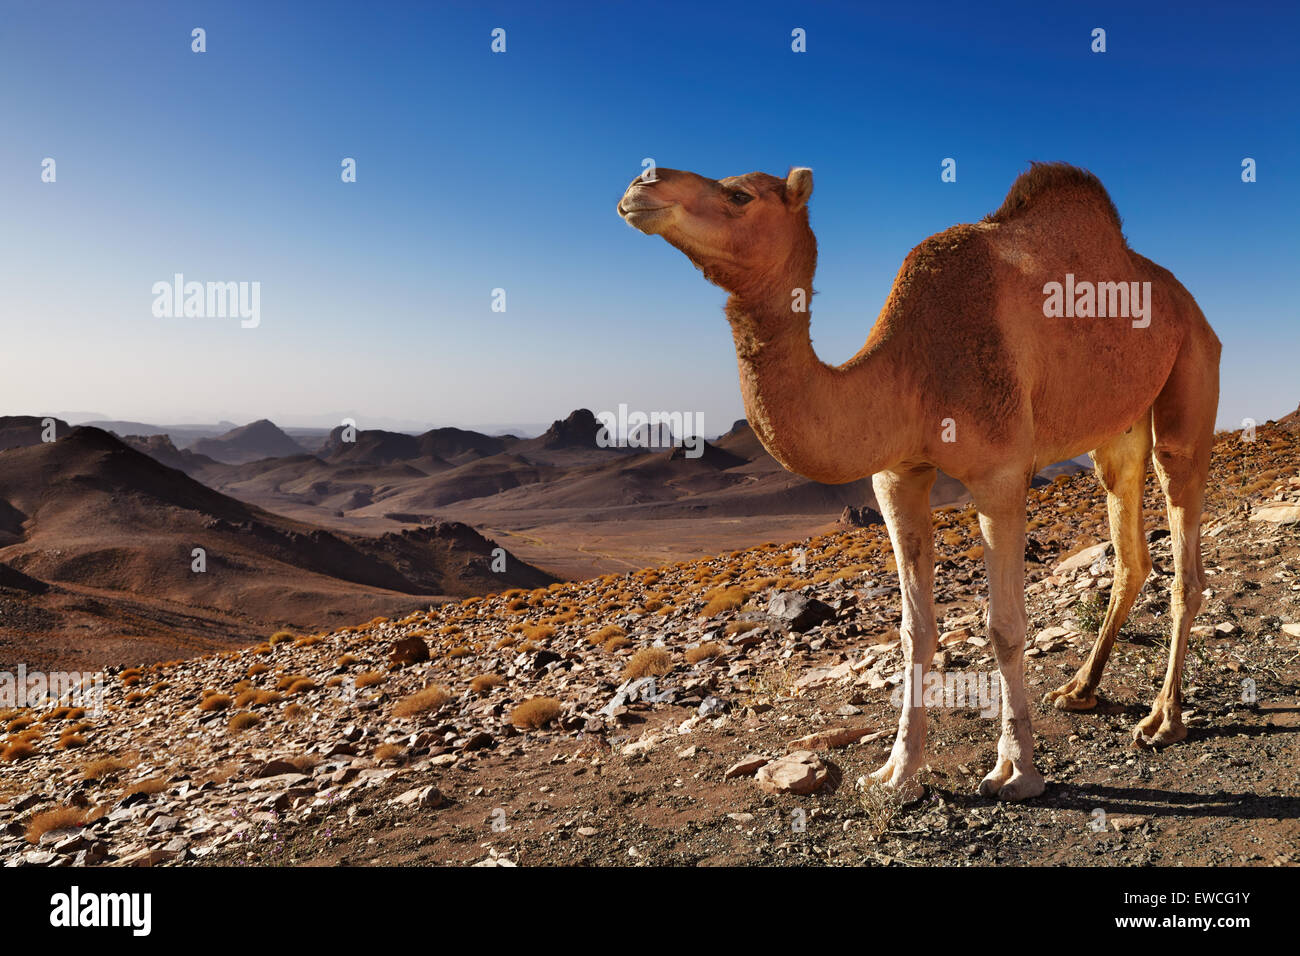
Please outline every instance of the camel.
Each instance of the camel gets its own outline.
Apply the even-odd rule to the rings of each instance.
[[[1036,163],[1016,179],[1001,207],[978,223],[957,225],[922,242],[907,255],[863,348],[843,366],[823,364],[812,347],[808,309],[818,250],[807,209],[814,182],[810,168],[792,168],[785,179],[758,172],[719,180],[662,167],[633,181],[616,207],[623,220],[643,233],[661,236],[729,295],[724,309],[733,333],[745,412],[762,445],[787,469],[822,483],[845,483],[871,475],[900,576],[905,687],[921,686],[937,649],[930,491],[938,468],[964,482],[978,513],[989,585],[986,623],[1001,677],[1001,728],[995,765],[978,786],[981,794],[1011,801],[1041,795],[1046,783],[1035,767],[1023,661],[1027,622],[1024,593],[1027,491],[1040,467],[1089,452],[1106,494],[1115,565],[1109,605],[1090,655],[1072,679],[1043,698],[1063,711],[1091,710],[1110,649],[1152,567],[1141,517],[1147,458],[1151,457],[1167,504],[1175,570],[1171,596],[1172,640],[1163,686],[1134,732],[1135,747],[1162,747],[1182,740],[1181,677],[1190,629],[1206,586],[1200,547],[1200,524],[1217,408],[1220,343],[1193,298],[1171,273],[1128,248],[1117,210],[1098,178],[1064,163]],[[915,778],[924,756],[927,717],[919,695],[907,694],[890,756],[871,778],[914,799],[922,790]],[[1136,294],[1146,290],[1145,319],[1117,316],[1119,282]],[[1063,312],[1059,295],[1077,280],[1096,290]]]

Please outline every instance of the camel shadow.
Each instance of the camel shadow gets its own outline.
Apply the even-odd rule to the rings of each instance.
[[[1055,784],[1049,790],[1043,805],[1054,808],[1073,809],[1089,815],[1098,806],[1110,814],[1130,814],[1153,817],[1226,817],[1242,819],[1300,819],[1300,796],[1262,796],[1251,792],[1233,793],[1222,791],[1206,794],[1141,787],[1119,787],[1100,784]]]

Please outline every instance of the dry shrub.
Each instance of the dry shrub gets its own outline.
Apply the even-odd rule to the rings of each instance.
[[[511,721],[514,726],[521,729],[538,729],[544,727],[560,715],[562,708],[561,702],[553,698],[545,697],[538,697],[525,701],[514,708],[511,714]]]
[[[35,718],[31,716],[24,716],[10,721],[5,728],[6,733],[13,734],[23,730],[35,723]]]
[[[477,694],[484,694],[488,692],[493,688],[503,685],[506,681],[501,675],[495,674],[485,674],[473,678],[470,684],[471,691]]]
[[[522,633],[525,640],[530,642],[543,641],[550,639],[556,632],[556,628],[550,625],[529,625],[524,628]]]
[[[612,639],[617,637],[621,637],[625,635],[624,629],[616,625],[608,625],[594,632],[587,637],[588,641],[595,645],[604,645]]]
[[[160,793],[168,788],[168,781],[162,777],[154,777],[138,781],[126,789],[122,795],[123,799],[138,793],[149,795]]]
[[[447,658],[453,660],[460,659],[472,655],[473,651],[467,646],[461,645],[454,648],[447,653]]]
[[[233,698],[230,695],[218,693],[214,693],[204,697],[198,706],[198,709],[203,712],[208,712],[227,709],[233,702]]]
[[[616,636],[605,642],[602,646],[602,650],[607,653],[614,653],[623,648],[632,645],[631,639],[625,636]]]
[[[520,599],[513,599],[506,606],[507,611],[518,612],[527,609],[528,605],[527,601]]]
[[[382,673],[374,671],[369,671],[358,675],[355,679],[355,685],[358,689],[374,685],[382,682],[385,678]]]
[[[235,707],[244,708],[277,703],[283,698],[278,692],[264,689],[251,689],[243,692],[234,701]]]
[[[281,712],[286,719],[292,721],[298,720],[306,716],[307,712],[306,708],[297,703],[290,703],[285,706]]]
[[[452,697],[448,689],[439,685],[433,685],[411,695],[397,702],[393,709],[393,717],[413,717],[441,707]]]
[[[145,699],[145,693],[133,690],[125,696],[124,701],[128,706],[139,702]]]
[[[346,653],[338,659],[337,664],[338,667],[346,667],[356,663],[360,659],[350,653]]]
[[[748,591],[739,587],[732,587],[710,593],[705,607],[701,612],[702,617],[710,618],[727,611],[737,610],[742,607],[750,595]]]
[[[268,642],[271,646],[275,646],[279,644],[295,640],[296,635],[291,632],[282,630],[276,632],[269,638]]]
[[[508,636],[502,638],[497,642],[496,647],[499,649],[503,649],[514,645],[518,643],[518,638],[509,634]]]
[[[36,844],[45,833],[63,829],[69,829],[82,826],[86,818],[86,811],[80,808],[64,806],[35,814],[30,820],[26,828],[25,837],[29,843]]]
[[[81,767],[83,779],[87,781],[99,781],[134,766],[134,762],[118,758],[108,757],[89,762]]]
[[[689,649],[685,652],[686,660],[692,664],[718,656],[722,651],[721,645],[716,642],[708,642]]]
[[[335,675],[328,678],[325,682],[325,687],[332,688],[340,686],[344,683],[345,678],[339,675]]]
[[[762,621],[734,621],[728,623],[725,628],[725,632],[729,635],[742,634],[761,626]]]
[[[262,721],[259,715],[250,711],[242,711],[233,715],[227,725],[228,731],[233,732],[239,732],[255,726]]]
[[[0,754],[0,760],[7,762],[15,762],[33,757],[37,754],[37,750],[33,745],[26,741],[19,740],[9,744]]]
[[[55,745],[55,749],[74,749],[86,746],[88,741],[86,737],[77,733],[64,733]]]
[[[269,665],[263,662],[259,662],[254,664],[248,669],[247,674],[249,677],[253,677],[262,674],[270,669]]]
[[[304,677],[300,677],[293,682],[288,688],[288,693],[293,694],[301,694],[314,690],[318,687],[315,682],[309,678]]]
[[[377,762],[396,761],[402,760],[406,755],[406,748],[401,745],[392,743],[378,745],[374,752],[374,758]]]
[[[321,642],[324,639],[319,635],[312,635],[299,638],[293,642],[293,647],[298,648],[302,648],[309,647]]]
[[[670,652],[666,648],[654,647],[648,647],[640,650],[633,656],[624,669],[622,676],[625,681],[651,675],[663,675],[672,669],[672,660]]]

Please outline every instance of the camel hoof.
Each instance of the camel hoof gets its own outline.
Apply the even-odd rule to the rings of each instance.
[[[1136,726],[1133,733],[1133,746],[1138,749],[1154,749],[1178,743],[1187,737],[1187,729],[1178,713],[1166,713],[1161,710],[1156,709]]]
[[[924,794],[924,788],[916,778],[915,774],[904,776],[902,769],[891,760],[869,775],[869,779],[872,783],[883,786],[895,791],[904,805],[920,799]]]
[[[1045,779],[1032,767],[1025,771],[1017,771],[1009,761],[1000,761],[997,767],[982,780],[978,791],[980,795],[995,798],[1002,801],[1012,802],[1036,797],[1045,791]]]
[[[1043,703],[1053,705],[1056,709],[1066,711],[1087,711],[1095,708],[1097,704],[1095,693],[1081,690],[1076,678],[1059,688],[1044,695]]]

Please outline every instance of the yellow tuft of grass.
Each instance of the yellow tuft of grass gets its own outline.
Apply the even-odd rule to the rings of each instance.
[[[617,637],[621,637],[625,635],[624,629],[616,625],[607,625],[592,633],[588,636],[587,640],[594,645],[604,645],[612,639]]]
[[[64,733],[55,744],[55,749],[74,749],[86,746],[88,742],[86,737],[77,733]]]
[[[198,706],[198,709],[203,712],[208,712],[227,709],[233,703],[233,699],[230,695],[218,693],[214,693],[204,697]]]
[[[337,664],[338,667],[346,667],[358,662],[359,658],[350,653],[346,653],[338,659]]]
[[[710,618],[725,612],[740,609],[751,595],[746,589],[738,587],[730,587],[709,593],[706,605],[701,612],[701,617]]]
[[[250,677],[254,677],[263,673],[270,669],[269,665],[263,662],[259,662],[254,664],[248,669],[247,674]]]
[[[550,625],[529,625],[524,627],[522,634],[525,640],[529,642],[535,642],[548,640],[556,634],[556,628]]]
[[[168,781],[162,777],[154,777],[138,781],[126,789],[122,795],[122,799],[137,794],[153,795],[162,792],[168,788]]]
[[[685,653],[685,657],[688,662],[693,664],[716,657],[722,652],[722,646],[716,642],[707,642],[688,649]]]
[[[550,697],[538,697],[523,702],[515,707],[511,714],[511,721],[514,726],[521,729],[540,729],[556,719],[562,711],[562,705],[560,701]]]
[[[36,722],[34,717],[30,716],[23,716],[10,721],[5,727],[5,732],[11,734],[17,733],[27,728]]]
[[[277,703],[282,699],[282,695],[275,691],[260,689],[249,689],[240,694],[234,701],[235,706],[242,709],[250,707]]]
[[[314,681],[306,677],[300,677],[293,682],[288,688],[288,693],[293,694],[302,694],[316,689],[317,685]]]
[[[83,780],[88,781],[98,781],[114,775],[133,766],[135,762],[113,757],[106,757],[84,764],[81,768]]]
[[[24,837],[29,843],[36,844],[45,833],[63,829],[69,829],[82,826],[86,818],[86,811],[77,807],[64,806],[45,811],[34,815],[28,823]]]
[[[355,686],[359,689],[381,683],[386,678],[381,672],[369,671],[358,675],[355,679]]]
[[[298,636],[291,632],[282,630],[272,634],[267,643],[273,646],[287,642],[294,641]]]
[[[241,711],[232,716],[227,726],[229,732],[239,732],[254,727],[262,721],[259,715],[251,711]]]
[[[0,760],[7,762],[16,762],[36,756],[38,751],[30,742],[20,740],[8,744],[0,754]]]
[[[632,645],[631,639],[625,636],[620,635],[609,639],[602,646],[602,650],[607,653],[614,653],[623,648]]]
[[[407,753],[406,748],[401,745],[392,743],[386,743],[377,747],[374,752],[374,758],[377,762],[398,761],[403,759]]]
[[[413,717],[440,708],[452,698],[448,689],[439,685],[433,685],[406,697],[396,703],[393,709],[393,716],[398,717]]]
[[[651,675],[658,676],[668,673],[673,667],[671,654],[667,649],[658,647],[648,647],[640,650],[631,658],[623,671],[622,676],[625,681]]]
[[[477,694],[484,694],[496,687],[501,686],[505,683],[505,679],[501,675],[495,674],[483,674],[472,679],[470,683],[471,691]]]

